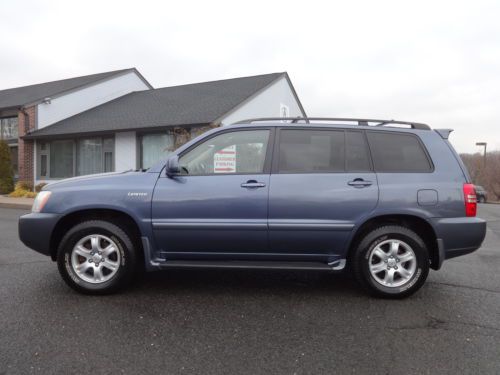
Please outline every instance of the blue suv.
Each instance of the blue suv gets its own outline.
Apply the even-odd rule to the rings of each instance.
[[[61,274],[68,285],[80,292],[92,294],[111,293],[129,283],[140,269],[155,270],[186,267],[289,269],[328,271],[348,271],[371,293],[381,297],[399,298],[411,295],[424,284],[430,268],[439,270],[444,260],[472,252],[480,247],[486,232],[486,222],[476,217],[476,194],[467,170],[447,139],[452,130],[433,130],[425,124],[389,120],[301,118],[285,118],[247,120],[230,126],[214,129],[182,146],[162,162],[147,170],[87,176],[64,180],[47,185],[35,200],[31,214],[22,216],[19,221],[19,235],[25,245],[56,260]]]

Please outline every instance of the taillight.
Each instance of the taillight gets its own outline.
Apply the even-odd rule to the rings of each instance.
[[[475,188],[473,184],[465,184],[463,185],[463,189],[465,204],[465,212],[467,217],[475,217],[477,212],[477,200]]]

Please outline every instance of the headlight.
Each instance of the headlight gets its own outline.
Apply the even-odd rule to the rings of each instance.
[[[37,194],[37,195],[33,204],[32,208],[32,212],[34,213],[38,213],[42,211],[49,198],[52,192],[48,191],[42,191]]]

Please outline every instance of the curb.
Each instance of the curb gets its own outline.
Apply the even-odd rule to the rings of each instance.
[[[30,210],[32,206],[31,204],[22,203],[16,202],[0,202],[0,208],[22,209],[25,209]]]

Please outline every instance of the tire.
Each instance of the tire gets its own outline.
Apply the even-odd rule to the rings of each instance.
[[[479,203],[485,203],[486,201],[486,199],[482,196],[480,196],[478,200]]]
[[[373,295],[384,298],[391,298],[395,299],[408,297],[417,291],[426,281],[429,271],[429,257],[427,248],[420,236],[410,229],[402,226],[392,225],[377,228],[368,233],[360,242],[352,258],[352,269],[357,282]]]
[[[92,220],[79,223],[69,230],[60,242],[57,254],[58,269],[65,282],[72,288],[81,293],[99,295],[110,294],[115,292],[129,284],[133,278],[137,263],[137,255],[131,238],[118,226],[110,222],[98,220]]]

